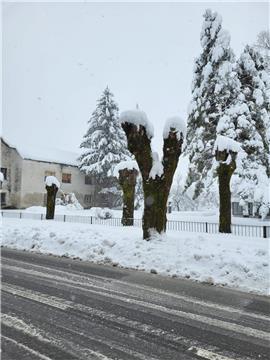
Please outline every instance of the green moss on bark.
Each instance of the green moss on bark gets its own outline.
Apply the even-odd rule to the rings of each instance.
[[[220,201],[219,210],[219,232],[224,233],[231,233],[231,200],[230,181],[234,171],[236,168],[236,164],[235,160],[236,156],[236,153],[230,153],[231,157],[231,161],[227,165],[226,161],[229,155],[228,151],[216,151],[216,160],[220,162],[217,170],[219,182],[219,197]]]
[[[135,193],[136,179],[138,174],[137,170],[133,169],[132,170],[124,169],[119,171],[119,184],[121,185],[123,192],[123,203],[122,224],[125,226],[132,226],[134,223],[134,207]]]
[[[54,219],[55,209],[55,202],[56,196],[58,189],[54,183],[52,186],[46,186],[47,194],[46,214],[46,219]]]

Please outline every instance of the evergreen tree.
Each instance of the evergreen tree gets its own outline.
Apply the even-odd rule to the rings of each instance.
[[[81,171],[93,175],[97,178],[102,179],[110,178],[113,176],[113,172],[115,165],[124,160],[130,159],[130,155],[127,149],[127,144],[125,135],[119,122],[118,107],[108,86],[104,91],[101,97],[97,102],[97,106],[90,119],[88,122],[89,125],[83,141],[80,146],[83,150],[83,152],[79,159]],[[107,186],[111,186],[110,181]]]
[[[213,168],[214,160],[213,149],[216,138],[216,129],[219,120],[224,113],[225,109],[229,107],[237,95],[239,86],[234,69],[234,54],[230,47],[230,37],[227,31],[222,29],[222,19],[218,14],[210,10],[206,10],[200,38],[202,49],[201,55],[196,59],[194,77],[192,85],[192,99],[189,110],[187,138],[185,153],[189,155],[190,164],[189,168],[189,172],[186,184],[186,189],[193,186],[193,198],[195,199],[201,196],[209,196],[209,192],[213,189],[214,167]]]
[[[234,192],[240,196],[242,206],[246,206],[248,202],[259,203],[258,205],[264,205],[264,210],[269,202],[269,198],[268,194],[269,190],[270,168],[269,161],[270,123],[270,80],[269,75],[266,70],[267,67],[264,59],[260,53],[256,51],[251,46],[246,46],[237,64],[237,72],[240,83],[239,103],[235,108],[231,109],[231,115],[234,119],[234,123],[236,128],[236,140],[242,144],[243,153],[233,183]],[[265,189],[263,190],[258,197],[258,189]]]

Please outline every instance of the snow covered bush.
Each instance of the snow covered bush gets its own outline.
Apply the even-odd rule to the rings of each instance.
[[[94,216],[100,219],[109,219],[113,217],[113,212],[108,208],[104,208],[94,207],[90,209],[93,211]]]

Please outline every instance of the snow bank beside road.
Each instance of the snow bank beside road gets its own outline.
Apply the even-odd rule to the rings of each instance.
[[[163,275],[184,277],[199,281],[239,288],[245,291],[251,291],[263,294],[269,294],[269,239],[258,239],[235,237],[231,235],[183,233],[169,233],[165,236],[154,238],[148,242],[142,240],[141,230],[136,228],[117,228],[94,225],[63,223],[52,221],[45,221],[9,219],[3,218],[3,245],[13,248],[63,256],[74,257],[95,262],[116,264],[120,266],[155,272]]]

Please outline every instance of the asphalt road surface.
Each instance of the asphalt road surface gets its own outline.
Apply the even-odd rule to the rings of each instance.
[[[186,280],[172,279],[142,272],[126,270],[104,265],[97,265],[81,261],[16,251],[2,248],[2,360],[28,360],[125,359],[155,360],[196,359],[227,360],[234,359],[269,359],[269,326],[270,322],[268,298],[212,286],[199,284]]]

